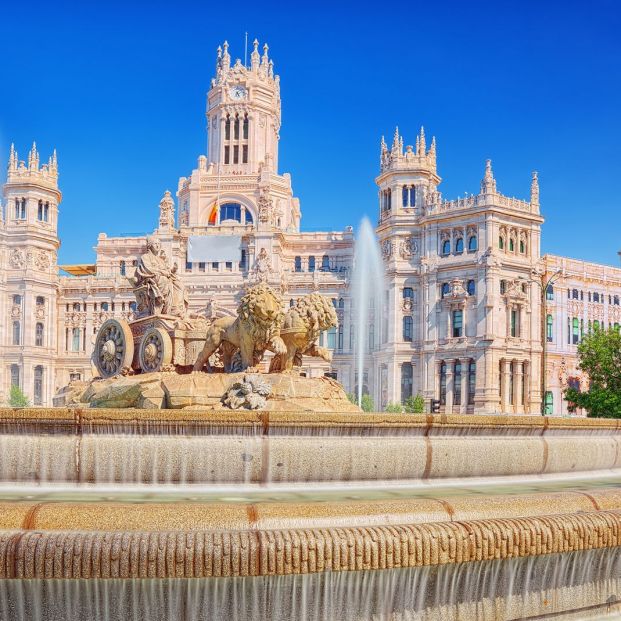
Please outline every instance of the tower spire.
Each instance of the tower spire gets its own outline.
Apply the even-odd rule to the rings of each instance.
[[[227,72],[230,67],[231,58],[228,49],[229,46],[228,41],[225,41],[223,45],[222,64],[222,69]]]
[[[530,195],[530,200],[531,206],[535,207],[539,207],[539,190],[538,175],[537,171],[533,171],[532,174],[531,186]]]
[[[399,133],[398,126],[396,126],[393,138],[392,149],[395,150],[399,148]]]
[[[253,42],[253,50],[251,54],[251,67],[253,71],[257,71],[260,63],[260,57],[258,49],[259,45],[259,41],[255,38]]]
[[[425,127],[421,126],[420,135],[420,147],[421,155],[425,155],[426,151],[426,144],[424,128]]]
[[[30,170],[38,170],[39,162],[39,155],[36,147],[36,143],[34,141],[28,155],[28,166]]]
[[[481,182],[481,194],[491,194],[496,193],[496,182],[493,175],[491,159],[487,159],[486,164],[484,176]]]
[[[14,144],[12,143],[10,148],[10,152],[8,165],[8,169],[9,171],[13,171],[17,170],[18,160],[18,155],[14,147]]]

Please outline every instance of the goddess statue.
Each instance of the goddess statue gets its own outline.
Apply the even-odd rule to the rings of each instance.
[[[140,314],[158,315],[162,314],[180,317],[186,317],[189,304],[187,294],[177,274],[178,267],[176,263],[171,266],[165,253],[162,249],[158,238],[149,235],[147,239],[147,252],[143,254],[135,271],[134,277],[130,280],[135,290]]]

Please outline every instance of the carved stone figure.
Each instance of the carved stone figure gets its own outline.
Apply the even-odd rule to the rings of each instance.
[[[177,263],[171,266],[166,255],[161,249],[159,240],[155,237],[147,237],[147,252],[143,254],[136,269],[134,277],[129,279],[134,289],[140,315],[158,315],[162,314],[183,317],[187,315],[188,305],[187,294],[183,285],[177,275]]]
[[[222,404],[226,407],[236,410],[238,409],[257,410],[266,407],[267,399],[272,391],[271,386],[264,381],[259,374],[244,375],[242,380],[236,382],[227,390],[222,399]]]
[[[313,293],[297,300],[296,304],[286,313],[280,335],[286,347],[286,352],[274,356],[269,369],[270,373],[275,372],[291,371],[294,366],[301,366],[303,355],[319,357],[328,362],[332,361],[332,353],[327,349],[321,347],[316,343],[322,331],[337,327],[338,323],[337,314],[331,300],[317,293]]]
[[[281,299],[266,285],[262,283],[250,288],[240,301],[237,318],[227,317],[215,320],[207,330],[205,344],[194,365],[194,371],[201,371],[212,354],[221,347],[226,370],[229,370],[233,355],[237,348],[240,352],[242,370],[257,365],[268,348],[276,354],[285,354],[287,349],[279,334],[284,316]]]
[[[254,267],[254,275],[255,281],[259,283],[266,282],[268,277],[272,270],[272,265],[265,248],[261,248]]]

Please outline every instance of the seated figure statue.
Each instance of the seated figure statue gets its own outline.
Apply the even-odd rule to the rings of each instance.
[[[158,315],[162,314],[180,317],[186,317],[189,304],[187,294],[183,285],[177,275],[177,263],[171,266],[165,253],[161,248],[160,241],[156,237],[148,236],[147,241],[147,252],[143,254],[135,271],[134,277],[129,279],[134,289],[137,299],[139,315]]]

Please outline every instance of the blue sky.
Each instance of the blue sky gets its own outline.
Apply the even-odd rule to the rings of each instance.
[[[283,108],[280,155],[280,170],[291,172],[295,194],[301,198],[304,230],[340,229],[368,214],[375,220],[377,201],[373,178],[378,172],[379,139],[384,133],[389,139],[398,123],[406,143],[413,143],[420,125],[437,138],[440,187],[446,199],[477,191],[487,157],[491,158],[500,191],[527,199],[532,169],[539,170],[544,227],[542,251],[617,265],[621,241],[619,215],[621,208],[621,3],[610,1],[520,2],[309,3],[305,4],[185,2],[167,3],[6,3],[1,14],[0,160],[6,162],[11,141],[24,159],[34,138],[44,159],[55,146],[58,151],[63,197],[60,226],[60,262],[91,262],[98,232],[138,235],[156,227],[158,201],[166,188],[176,191],[178,177],[189,173],[205,148],[205,95],[213,74],[217,45],[228,38],[233,57],[243,56],[244,32],[269,44],[276,71],[281,77]]]

